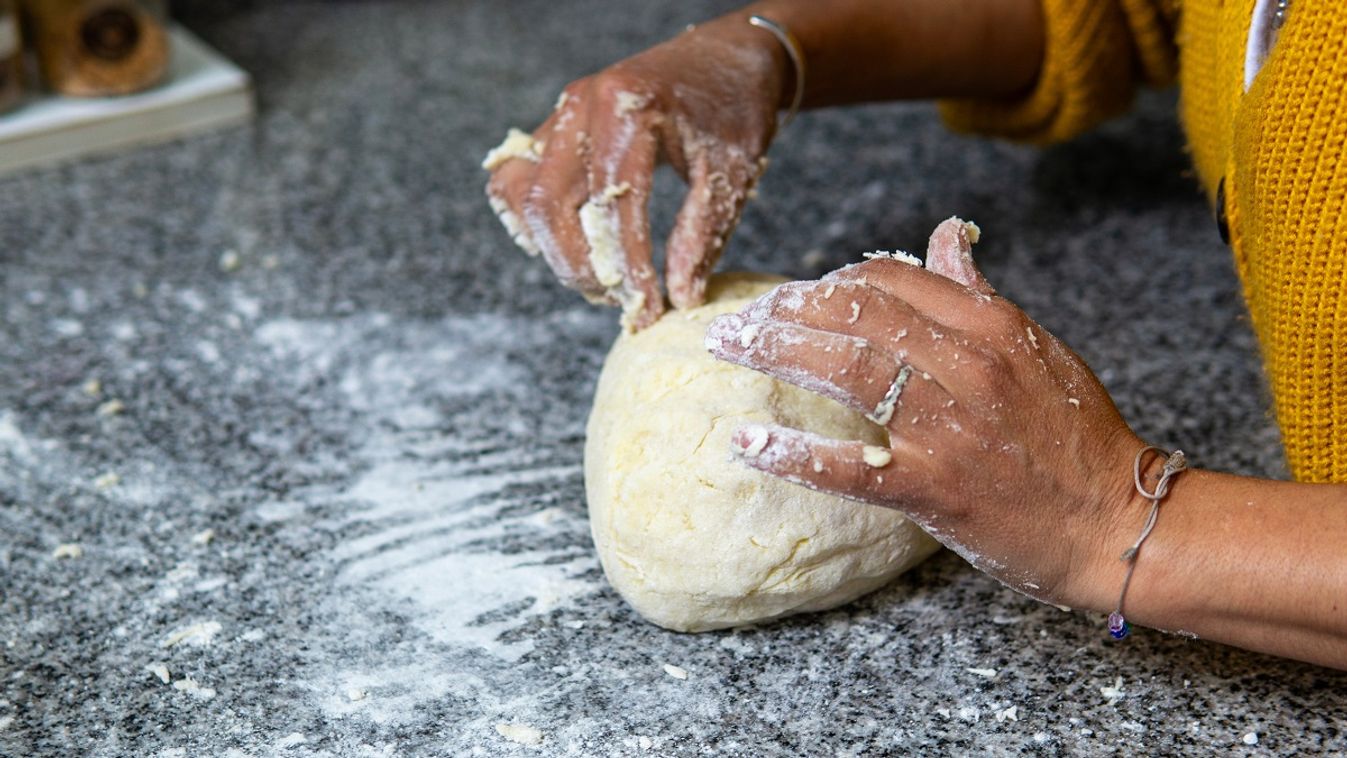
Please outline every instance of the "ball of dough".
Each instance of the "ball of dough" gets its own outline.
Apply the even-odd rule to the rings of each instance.
[[[716,276],[708,290],[708,304],[690,311],[669,313],[649,329],[620,337],[609,354],[599,380],[585,448],[585,478],[593,537],[608,580],[641,615],[658,625],[680,631],[704,631],[838,606],[881,586],[936,551],[938,544],[897,511],[821,494],[753,470],[730,458],[730,434],[746,422],[777,423],[833,437],[886,445],[887,432],[840,404],[751,370],[713,359],[704,348],[704,334],[712,317],[739,309],[783,280],[762,275],[736,274]]]

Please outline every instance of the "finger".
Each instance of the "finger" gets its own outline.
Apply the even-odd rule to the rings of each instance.
[[[931,481],[929,457],[897,455],[888,448],[869,445],[856,441],[835,440],[812,433],[775,425],[750,424],[736,430],[731,437],[731,452],[735,459],[753,468],[814,490],[854,500],[890,507],[905,506],[905,510],[922,501]]]
[[[677,217],[667,247],[666,277],[671,301],[679,308],[695,307],[704,301],[708,278],[739,218],[745,203],[761,172],[761,165],[740,148],[734,147],[721,150],[707,151],[693,157],[689,172],[689,190]]]
[[[530,256],[537,256],[540,251],[522,220],[524,198],[533,181],[541,148],[536,147],[541,143],[529,138],[531,145],[527,151],[519,156],[512,153],[519,147],[509,145],[517,130],[511,130],[512,134],[498,147],[492,150],[483,162],[483,166],[492,172],[487,188],[487,196],[490,205],[514,242]],[[503,155],[508,150],[511,154]]]
[[[590,261],[597,280],[622,304],[625,323],[636,330],[654,323],[663,310],[664,304],[657,274],[652,262],[652,248],[649,232],[648,206],[657,152],[655,137],[642,112],[618,109],[614,116],[595,120],[594,152],[588,176],[589,199],[581,210],[581,222],[587,238]]]
[[[829,332],[862,337],[876,346],[882,346],[897,354],[900,360],[912,359],[929,369],[957,365],[960,357],[957,352],[969,342],[962,334],[926,317],[904,301],[868,284],[852,281],[799,281],[780,285],[751,304],[741,313],[753,321],[781,321]]]
[[[568,128],[557,128],[552,134],[523,201],[523,221],[528,232],[557,277],[567,286],[578,290],[591,301],[613,303],[613,299],[596,277],[589,258],[589,247],[579,216],[579,210],[588,198],[587,172],[584,167],[588,150],[588,139],[579,132]]]
[[[983,379],[983,352],[965,334],[926,317],[901,300],[868,285],[851,282],[792,282],[781,285],[757,300],[741,313],[751,322],[772,321],[795,324],[810,329],[861,338],[874,348],[893,355],[899,364],[917,366],[926,372],[955,399],[980,390],[977,383]],[[962,429],[959,411],[944,409],[939,418]],[[955,400],[946,403],[951,409]]]
[[[976,243],[980,235],[980,230],[976,225],[956,217],[951,217],[937,226],[929,240],[926,262],[927,269],[953,280],[975,291],[988,295],[994,294],[994,290],[975,265],[972,255],[972,245]]]
[[[877,288],[904,301],[927,316],[947,326],[960,329],[971,329],[982,319],[981,308],[992,301],[990,296],[946,277],[901,260],[887,259],[874,259],[858,264],[853,264],[825,275],[822,282],[860,282]]]
[[[864,414],[874,422],[895,429],[902,428],[898,416],[926,419],[944,418],[959,412],[949,393],[919,366],[903,363],[891,352],[876,349],[865,339],[826,332],[778,321],[753,321],[740,314],[729,314],[715,318],[708,328],[705,345],[715,357],[762,372],[781,380],[832,399]]]

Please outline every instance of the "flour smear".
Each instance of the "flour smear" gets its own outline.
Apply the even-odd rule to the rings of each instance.
[[[405,613],[410,601],[414,623],[432,640],[455,649],[481,651],[508,663],[533,649],[527,638],[500,639],[508,630],[601,589],[592,551],[575,549],[588,527],[578,503],[556,504],[556,491],[580,492],[580,460],[557,460],[554,450],[530,444],[528,418],[512,418],[510,410],[524,404],[539,384],[528,369],[504,350],[529,351],[556,341],[557,325],[487,315],[422,322],[395,321],[380,315],[333,321],[278,320],[261,325],[254,335],[265,348],[295,368],[298,382],[326,379],[351,415],[351,478],[337,485],[323,484],[292,493],[289,501],[259,504],[258,513],[266,520],[292,519],[313,504],[342,503],[343,507],[319,527],[340,537],[329,553],[339,586],[368,589],[360,598],[387,598],[388,605]],[[371,672],[345,673],[346,680],[375,691],[382,677]],[[431,690],[447,689],[429,676],[422,684]],[[350,617],[363,612],[363,604],[339,610]],[[386,677],[406,678],[411,672],[389,670]],[[341,709],[367,706],[348,702]]]

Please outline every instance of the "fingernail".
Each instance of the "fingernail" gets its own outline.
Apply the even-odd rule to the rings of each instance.
[[[712,320],[706,331],[704,342],[705,348],[713,355],[717,357],[725,357],[735,355],[740,349],[740,336],[746,324],[746,320],[740,314],[728,314],[719,316]]]

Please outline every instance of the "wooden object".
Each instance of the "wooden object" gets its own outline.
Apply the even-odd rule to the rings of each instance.
[[[22,38],[20,32],[17,8],[13,0],[0,0],[0,112],[8,110],[18,103],[23,93]]]
[[[169,58],[169,44],[162,15],[156,12],[157,3],[140,0],[25,0],[24,8],[42,74],[51,90],[65,95],[91,97],[127,94],[150,88],[163,78]]]
[[[72,98],[48,94],[28,97],[18,110],[0,116],[0,174],[22,168],[164,140],[247,121],[254,111],[249,76],[182,28],[169,26],[172,53],[167,74],[161,85],[143,93],[111,98]]]

